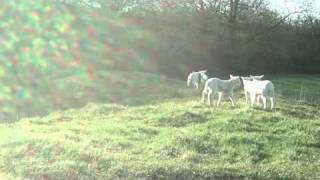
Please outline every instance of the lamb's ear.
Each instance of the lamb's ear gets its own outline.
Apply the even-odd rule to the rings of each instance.
[[[233,78],[234,76],[230,74],[230,78]]]
[[[265,76],[263,75],[259,76],[258,75],[259,79],[261,79]]]

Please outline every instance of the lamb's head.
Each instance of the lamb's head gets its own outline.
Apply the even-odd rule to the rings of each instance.
[[[244,81],[251,81],[253,79],[250,77],[241,77],[241,80]]]
[[[207,70],[201,70],[203,71],[199,71],[200,75],[200,79],[202,83],[206,82],[208,78],[207,73],[206,75]]]
[[[240,86],[241,84],[240,76],[236,76],[230,75],[230,81],[236,86]]]
[[[247,81],[252,81],[252,78],[250,77],[240,77],[242,81],[244,87],[247,83],[249,82]]]

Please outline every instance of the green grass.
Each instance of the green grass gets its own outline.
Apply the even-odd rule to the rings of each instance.
[[[189,93],[187,89],[180,89],[186,84],[183,82],[177,81],[158,75],[135,72],[111,71],[95,71],[93,75],[89,76],[85,73],[81,73],[71,72],[67,74],[62,74],[56,78],[52,77],[47,79],[47,81],[42,81],[39,86],[34,86],[32,89],[33,95],[31,100],[20,99],[16,97],[10,97],[10,101],[4,101],[0,110],[0,122],[12,122],[24,117],[43,116],[58,110],[65,110],[71,108],[81,108],[90,102],[99,103],[116,103],[133,106],[156,102],[165,98],[182,97]]]
[[[122,85],[116,84],[114,91],[106,90],[105,98],[120,97],[119,103],[90,103],[83,107],[54,112],[44,117],[36,117],[23,119],[18,122],[0,125],[0,173],[0,177],[7,179],[135,179],[143,178],[150,179],[281,179],[320,179],[320,116],[319,107],[306,102],[296,101],[283,97],[277,97],[277,109],[273,111],[256,108],[252,109],[244,104],[242,90],[237,91],[237,106],[233,108],[229,102],[223,102],[221,107],[217,108],[208,107],[200,102],[200,93],[186,88],[184,82],[172,80],[167,81],[157,75],[148,75],[148,81],[137,82],[143,74],[133,73],[131,77],[141,76],[135,82],[130,78],[123,78]],[[287,87],[287,77],[273,77],[277,87],[281,87],[283,92]],[[132,89],[141,88],[128,95],[121,87],[127,87],[131,83]],[[301,78],[301,82],[305,82],[305,86],[315,88],[310,79]],[[74,83],[98,86],[93,82],[82,80]],[[118,71],[116,77],[128,77],[129,73],[124,75]],[[314,80],[318,82],[320,78],[315,76]],[[160,82],[159,86],[152,86]],[[121,97],[126,94],[127,98]]]

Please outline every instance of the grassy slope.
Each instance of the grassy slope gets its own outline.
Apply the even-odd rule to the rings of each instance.
[[[169,80],[152,75],[146,79],[139,74],[126,74],[127,79],[123,78],[122,84],[117,81],[112,96],[109,89],[106,97],[121,97],[120,102],[124,104],[139,104],[139,106],[125,106],[118,104],[102,104],[92,103],[80,109],[72,109],[53,113],[45,117],[24,119],[17,123],[0,125],[0,172],[0,177],[19,179],[31,178],[36,179],[103,179],[126,178],[133,179],[143,177],[154,179],[160,178],[169,179],[194,179],[198,178],[219,179],[315,179],[320,177],[320,118],[319,107],[313,106],[307,103],[278,99],[276,112],[264,111],[258,108],[251,109],[244,105],[242,94],[237,96],[241,99],[236,108],[232,108],[229,103],[223,103],[219,109],[214,109],[200,103],[198,94],[185,89],[183,82]],[[311,78],[303,77],[284,77],[285,81],[280,78],[275,79],[276,87],[281,87],[283,92],[295,83],[287,84],[288,80],[300,79],[295,82],[303,82],[306,88],[315,88],[315,83],[320,82],[320,77]],[[129,86],[133,89],[139,89],[130,94],[125,91]],[[126,92],[127,98],[123,98],[121,89]],[[141,82],[133,84],[133,80],[141,79]],[[94,83],[79,80],[79,83]],[[296,83],[296,87],[300,87],[300,83]],[[122,76],[118,71],[117,77]]]
[[[65,110],[71,108],[79,108],[85,106],[88,102],[103,103],[112,103],[116,102],[121,104],[132,105],[142,105],[148,103],[155,102],[164,98],[167,98],[179,96],[182,92],[176,91],[177,87],[181,87],[181,82],[177,83],[177,82],[158,75],[148,74],[136,72],[110,71],[96,71],[92,76],[88,76],[87,73],[70,71],[70,72],[59,75],[61,77],[51,77],[46,81],[41,82],[41,84],[32,88],[33,93],[31,101],[25,100],[21,100],[16,97],[9,97],[12,99],[17,99],[1,103],[2,107],[0,110],[0,123],[5,122],[13,122],[24,117],[43,116],[58,110]]]

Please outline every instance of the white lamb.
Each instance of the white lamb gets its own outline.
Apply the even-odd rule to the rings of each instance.
[[[207,71],[205,70],[201,70],[203,71],[191,72],[188,76],[187,80],[187,84],[188,88],[190,86],[197,88],[195,89],[199,89],[200,85],[205,83],[208,78],[208,76],[206,74]]]
[[[269,97],[271,105],[271,109],[275,108],[274,107],[274,86],[272,82],[268,80],[258,80],[255,78],[251,77],[252,79],[252,80],[244,78],[242,78],[246,90],[249,94],[250,96],[251,106],[253,106],[256,98],[258,95],[258,103],[260,98],[261,100],[262,98],[264,110],[265,109],[267,108],[267,100]]]
[[[261,79],[265,76],[264,75],[256,76],[252,76],[252,75],[249,77],[241,77],[241,78],[243,81],[244,95],[245,93],[246,104],[248,104],[248,99],[250,95],[249,92],[250,87],[246,87],[248,86],[247,83],[244,83],[244,79],[247,80],[253,81],[252,80],[254,79],[259,80],[263,80]]]
[[[207,94],[208,104],[211,105],[211,97],[212,95],[214,99],[214,97],[217,93],[218,95],[217,107],[218,107],[221,101],[222,96],[224,95],[228,97],[229,97],[233,107],[235,104],[234,105],[233,91],[235,86],[240,85],[241,85],[241,82],[239,76],[234,76],[230,75],[230,79],[228,80],[222,80],[218,78],[211,78],[206,81],[204,89],[202,93],[202,101],[205,102],[205,97]],[[213,104],[215,104],[214,101]]]

